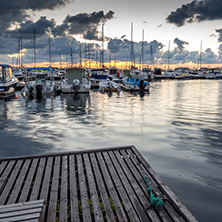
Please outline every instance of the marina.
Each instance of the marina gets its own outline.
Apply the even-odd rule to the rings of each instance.
[[[216,0],[165,1],[132,1],[126,6],[124,1],[54,0],[35,1],[31,0],[5,2],[1,4],[0,25],[1,29],[0,46],[0,222],[145,222],[221,222],[222,214],[222,62],[222,30],[220,26],[222,1]]]
[[[20,157],[8,159],[0,159],[0,192],[0,205],[12,204],[40,200],[44,200],[44,204],[39,221],[113,221],[182,221],[197,221],[194,217],[159,177],[134,146],[124,147],[106,148],[65,153],[50,154],[50,155]],[[7,221],[7,214],[0,214],[0,221]],[[151,191],[157,198],[149,195],[147,191],[148,186]],[[160,206],[151,201],[161,201]]]

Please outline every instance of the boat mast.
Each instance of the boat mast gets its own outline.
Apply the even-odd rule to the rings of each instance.
[[[59,56],[60,66],[61,69],[61,49],[59,52]]]
[[[200,68],[201,70],[202,62],[202,41],[201,39],[200,50],[200,59],[199,57]]]
[[[142,30],[142,45],[141,58],[141,70],[143,70],[144,56],[144,30]]]
[[[20,42],[20,63],[21,67],[23,66],[22,59],[22,55],[23,57],[22,52],[23,48],[22,47],[22,35],[21,33]]]
[[[34,26],[34,67],[36,67],[36,29]]]
[[[168,51],[168,60],[167,58],[168,64],[168,71],[170,68],[170,42],[169,40]]]
[[[153,54],[152,45],[150,45],[150,67],[151,65],[154,71],[154,59]]]
[[[49,65],[51,68],[51,40],[49,35]]]
[[[79,67],[82,67],[82,57],[81,46],[81,42],[79,45]]]
[[[71,69],[73,66],[73,57],[72,48],[70,48],[70,52],[71,62]]]
[[[134,55],[133,50],[133,23],[131,23],[131,70],[133,66]]]
[[[103,69],[104,66],[104,22],[102,25],[102,44],[101,57],[101,63]]]
[[[20,66],[20,37],[18,37],[18,47],[17,60],[17,65],[19,69]]]

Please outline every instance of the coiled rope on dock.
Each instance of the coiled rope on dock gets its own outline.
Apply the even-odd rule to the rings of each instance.
[[[150,206],[154,207],[155,210],[156,208],[157,210],[158,206],[162,206],[163,202],[159,197],[156,197],[155,199],[155,197],[152,190],[152,186],[150,184],[147,176],[144,176],[144,179],[148,187],[147,189],[146,189],[150,196]]]

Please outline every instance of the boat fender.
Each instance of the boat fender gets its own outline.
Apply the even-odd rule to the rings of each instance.
[[[117,78],[120,78],[120,71],[118,69],[117,71],[116,75],[117,73]]]

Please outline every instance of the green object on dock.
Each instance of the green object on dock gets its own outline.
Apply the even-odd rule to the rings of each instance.
[[[154,207],[156,209],[159,207],[157,206],[162,206],[163,201],[159,198],[160,197],[155,198],[153,193],[152,191],[152,187],[149,182],[148,177],[144,176],[144,179],[148,187],[146,190],[147,190],[147,191],[150,195],[150,205]]]

